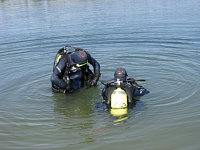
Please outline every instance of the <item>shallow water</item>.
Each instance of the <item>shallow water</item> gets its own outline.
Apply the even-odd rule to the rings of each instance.
[[[0,0],[0,76],[1,80],[0,93],[0,149],[79,149],[83,150],[114,149],[128,149],[147,150],[165,149],[198,150],[200,146],[199,142],[200,134],[199,128],[200,118],[199,101],[200,61],[200,2],[196,0],[187,1],[183,0],[178,1],[170,0],[165,1],[147,0],[143,1],[139,0],[112,1],[104,0],[82,0],[68,1],[60,0],[54,1],[20,0]],[[109,111],[95,110],[95,104],[103,99],[100,96],[103,85],[99,82],[97,87],[81,90],[69,95],[57,94],[52,93],[50,79],[52,71],[53,60],[57,51],[65,45],[71,45],[86,49],[101,65],[101,71],[102,75],[100,80],[112,79],[114,70],[118,67],[125,67],[130,77],[147,80],[139,83],[149,90],[150,94],[140,97],[135,106],[129,110],[127,116],[123,118],[114,117]]]

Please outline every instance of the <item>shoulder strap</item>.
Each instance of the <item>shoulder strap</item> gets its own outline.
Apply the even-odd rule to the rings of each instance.
[[[64,58],[66,63],[66,67],[70,67],[70,58],[69,54],[64,54],[63,57]]]
[[[64,54],[63,57],[64,58],[66,63],[66,67],[65,71],[64,76],[68,76],[68,75],[70,71],[70,65],[71,67],[70,60],[70,55],[68,54]]]
[[[70,68],[71,64],[70,66],[70,58],[69,54],[64,54],[63,56],[64,60],[65,58],[66,66],[64,74],[63,79],[66,83],[67,85],[67,90],[71,89],[70,88],[70,77],[69,79]]]

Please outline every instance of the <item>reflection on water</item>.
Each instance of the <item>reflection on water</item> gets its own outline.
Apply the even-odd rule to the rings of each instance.
[[[134,103],[130,104],[129,104],[127,108],[119,109],[108,108],[106,104],[102,102],[98,102],[95,106],[95,111],[99,113],[105,113],[105,112],[111,115],[113,119],[110,120],[113,120],[115,126],[116,125],[121,124],[125,122],[128,119],[134,117],[134,115],[137,111],[137,113],[140,112],[144,113],[147,109],[147,108],[144,104],[143,102],[138,99],[135,99]]]

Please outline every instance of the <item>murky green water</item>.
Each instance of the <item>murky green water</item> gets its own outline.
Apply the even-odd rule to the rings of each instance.
[[[111,149],[164,150],[196,150],[200,149],[199,141],[200,137],[199,125],[200,121],[200,88],[199,84],[200,78],[200,2],[196,0],[187,1],[183,0],[163,0],[159,1],[153,0],[127,0],[123,1],[115,0],[48,0],[0,0],[0,75],[1,82],[0,91],[0,149],[51,149],[86,150]],[[139,84],[147,88],[151,93],[140,98],[133,109],[129,110],[127,117],[120,120],[106,111],[95,110],[95,104],[101,100],[100,94],[103,87],[99,81],[97,87],[81,90],[69,95],[57,94],[52,93],[50,79],[52,71],[53,60],[58,49],[66,45],[70,45],[85,48],[101,65],[101,80],[112,78],[114,70],[118,67],[125,67],[130,77],[147,80]]]

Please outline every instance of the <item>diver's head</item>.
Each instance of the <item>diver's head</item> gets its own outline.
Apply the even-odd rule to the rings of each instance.
[[[76,51],[74,55],[74,61],[78,67],[80,67],[87,64],[88,60],[87,62],[87,55],[85,51],[83,51],[79,50],[81,51]]]
[[[114,74],[114,79],[115,81],[120,80],[121,81],[125,81],[127,76],[128,76],[126,70],[123,68],[117,68]]]

